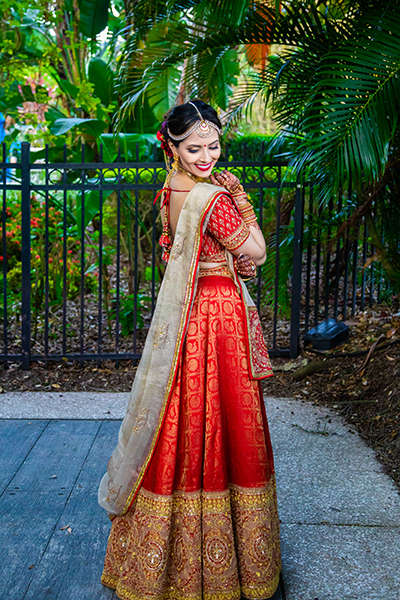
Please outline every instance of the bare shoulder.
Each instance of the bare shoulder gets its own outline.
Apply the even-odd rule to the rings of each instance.
[[[179,170],[171,179],[170,185],[173,190],[179,190],[189,192],[197,183],[191,179],[187,174]]]

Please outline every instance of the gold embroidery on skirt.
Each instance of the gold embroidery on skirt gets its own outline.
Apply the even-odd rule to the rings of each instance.
[[[203,268],[199,269],[199,278],[209,276],[223,276],[228,277],[233,280],[233,276],[229,269],[227,265],[222,265],[221,267],[205,268]]]
[[[243,596],[250,599],[258,600],[271,597],[277,587],[280,569],[279,524],[276,503],[275,482],[273,478],[266,487],[249,489],[236,486],[222,492],[189,492],[176,491],[173,496],[161,496],[141,489],[133,505],[126,515],[113,520],[102,579],[103,584],[116,590],[118,597],[125,600],[141,600],[150,596],[156,600],[238,600]]]

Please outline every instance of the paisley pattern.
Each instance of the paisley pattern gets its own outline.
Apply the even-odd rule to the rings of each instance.
[[[200,278],[177,371],[175,382],[158,439],[137,497],[127,514],[114,518],[108,545],[102,582],[115,590],[119,598],[130,600],[238,600],[243,596],[251,600],[270,598],[277,587],[280,569],[279,528],[276,499],[273,458],[266,416],[259,383],[250,377],[245,308],[234,281],[218,269],[216,275],[209,274]]]

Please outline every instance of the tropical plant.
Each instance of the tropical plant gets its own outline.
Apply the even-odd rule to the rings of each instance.
[[[140,53],[140,64],[130,62],[130,52],[135,46],[127,44],[120,70],[128,84],[120,114],[121,123],[129,115],[145,92],[170,69],[183,64],[183,82],[197,96],[213,98],[207,86],[211,64],[239,45],[258,45],[266,50],[273,44],[268,60],[258,60],[258,69],[246,70],[246,80],[235,93],[227,114],[232,122],[241,114],[249,112],[256,97],[261,96],[271,108],[280,129],[274,144],[274,151],[287,158],[296,169],[303,170],[318,188],[320,202],[326,205],[334,194],[343,195],[351,185],[353,193],[348,203],[356,205],[353,213],[345,218],[338,233],[343,236],[363,218],[367,221],[370,241],[375,247],[375,259],[381,261],[387,275],[396,289],[400,289],[400,257],[397,238],[391,235],[387,217],[399,203],[394,192],[386,193],[389,188],[397,188],[400,178],[400,156],[397,141],[399,126],[398,117],[400,106],[400,9],[398,0],[381,2],[340,0],[325,2],[318,0],[295,0],[277,3],[218,0],[212,3],[170,0],[161,8],[158,2],[143,2],[130,5],[137,16],[135,22],[136,32],[147,32],[152,25],[165,34],[150,47],[134,51]],[[379,214],[387,237],[383,238],[375,220]],[[144,4],[148,8],[138,16]]]

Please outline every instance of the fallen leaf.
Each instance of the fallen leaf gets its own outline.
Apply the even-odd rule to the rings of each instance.
[[[396,359],[397,358],[386,355],[386,357],[388,360],[392,362],[396,360]]]
[[[52,386],[50,387],[56,388],[60,388],[60,385],[56,383],[54,383],[50,385]]]
[[[388,330],[386,334],[386,337],[389,338],[393,337],[396,333],[397,332],[397,328],[393,328],[393,329]]]
[[[27,568],[30,569],[34,568],[34,565],[31,565]]]
[[[68,527],[67,530],[69,533],[72,533],[72,528],[70,527]]]

